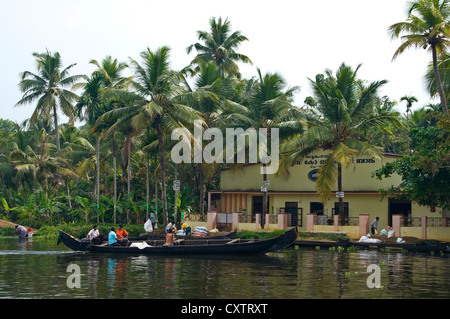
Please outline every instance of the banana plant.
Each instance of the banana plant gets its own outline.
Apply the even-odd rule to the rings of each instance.
[[[86,197],[76,196],[75,199],[77,202],[81,207],[73,211],[73,214],[84,214],[85,220],[86,225],[88,222],[89,215],[91,210],[95,209],[95,204],[90,203],[89,199]]]

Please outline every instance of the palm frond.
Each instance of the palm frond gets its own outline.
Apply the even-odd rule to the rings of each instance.
[[[336,177],[337,165],[334,159],[333,153],[327,158],[326,158],[320,168],[318,173],[318,177],[316,183],[316,189],[319,195],[320,201],[325,202],[331,198],[332,191],[336,185]]]

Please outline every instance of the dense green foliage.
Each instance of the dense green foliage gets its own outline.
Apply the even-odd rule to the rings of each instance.
[[[399,188],[391,190],[426,205],[448,205],[448,190],[438,182],[448,181],[449,157],[448,123],[443,105],[427,105],[412,112],[413,97],[406,97],[399,102],[388,96],[379,96],[379,89],[388,83],[382,79],[369,83],[357,76],[361,65],[354,67],[342,63],[334,74],[329,69],[310,80],[314,95],[306,98],[303,105],[294,105],[294,94],[301,89],[291,85],[278,73],[265,73],[258,67],[256,77],[243,78],[239,71],[238,63],[251,63],[250,58],[239,52],[239,45],[248,40],[240,31],[232,32],[230,21],[212,18],[209,31],[197,31],[199,41],[186,49],[188,53],[197,52],[191,64],[182,70],[173,70],[170,65],[170,48],[166,46],[154,49],[146,48],[141,52],[140,59],[121,62],[109,56],[100,61],[90,61],[96,68],[91,75],[69,75],[73,64],[65,67],[58,52],[33,53],[37,63],[37,74],[25,70],[18,82],[24,94],[16,106],[33,103],[35,110],[25,122],[19,124],[0,119],[0,218],[37,228],[60,224],[85,226],[70,231],[78,234],[87,232],[93,223],[104,225],[121,223],[142,225],[151,211],[157,213],[159,223],[163,225],[174,213],[199,214],[204,217],[207,191],[220,188],[220,169],[231,164],[208,163],[176,164],[169,159],[175,142],[169,138],[175,128],[186,128],[193,133],[193,120],[199,120],[204,128],[218,128],[223,132],[229,127],[280,129],[282,174],[288,174],[291,163],[320,148],[332,150],[332,156],[323,163],[316,188],[323,200],[327,200],[331,190],[339,188],[341,167],[349,166],[359,154],[378,155],[382,152],[412,154],[378,172],[378,176],[400,173],[406,182]],[[448,9],[447,1],[418,0],[422,6],[440,3],[443,11]],[[395,37],[408,30],[406,24],[391,28],[391,34]],[[395,110],[404,101],[408,102],[406,116]],[[58,123],[57,111],[68,116],[68,123]],[[179,180],[181,188],[176,197],[172,187],[174,180]],[[425,198],[421,187],[425,185],[435,196]],[[442,40],[440,44],[429,43],[443,51],[448,43]],[[448,77],[442,76],[441,87],[448,89]],[[124,70],[131,70],[133,77],[124,77]],[[447,54],[438,55],[432,59],[444,59]],[[440,89],[429,89],[433,96]],[[420,176],[414,173],[418,169],[424,172]],[[441,24],[438,31],[447,30]],[[443,69],[446,63],[437,63]],[[446,24],[448,15],[443,15]],[[433,82],[428,74],[428,82]]]
[[[410,156],[402,158],[387,164],[382,168],[377,171],[375,175],[380,179],[387,177],[395,173],[399,174],[402,178],[402,184],[392,187],[383,191],[386,196],[392,196],[403,199],[415,201],[421,205],[432,207],[442,207],[450,209],[450,124],[449,118],[442,118],[435,124],[437,119],[430,115],[429,120],[424,125],[413,129],[411,133],[413,149],[416,151]]]

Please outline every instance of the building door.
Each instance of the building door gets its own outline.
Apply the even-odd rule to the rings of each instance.
[[[340,223],[342,225],[348,225],[349,223],[348,214],[349,216],[349,203],[347,202],[343,202],[344,210],[341,214],[339,211],[339,202],[335,202],[334,213],[334,215],[339,215]]]
[[[252,201],[252,214],[253,216],[256,214],[262,214],[262,209],[263,197],[261,196],[253,196]]]
[[[339,202],[335,202],[334,209],[334,215],[340,215],[340,217],[348,218],[349,207],[349,203],[348,202],[344,202],[344,212],[341,214],[339,211]]]
[[[299,224],[298,217],[298,202],[285,202],[285,211],[287,214],[291,214],[291,225],[289,226],[296,226]]]
[[[392,215],[398,214],[403,215],[405,221],[409,218],[411,218],[411,203],[410,201],[402,200],[397,200],[389,198],[388,217],[388,225],[392,227]]]

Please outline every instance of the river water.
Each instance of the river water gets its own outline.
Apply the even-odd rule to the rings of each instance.
[[[389,252],[366,250],[351,252],[325,249],[289,248],[282,252],[251,256],[184,256],[180,257],[112,255],[74,252],[63,245],[57,246],[55,240],[30,239],[22,242],[15,238],[0,239],[0,298],[87,299],[145,298],[160,299],[289,299],[354,299],[392,298],[399,299],[421,298],[450,299],[450,254],[436,254]],[[375,266],[379,273],[377,287],[369,288],[370,283],[376,283],[375,272],[367,272]]]

